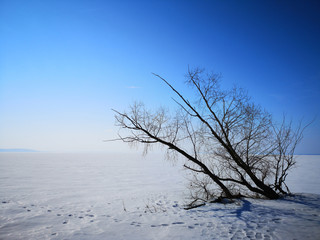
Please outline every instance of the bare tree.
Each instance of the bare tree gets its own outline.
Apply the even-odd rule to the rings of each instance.
[[[166,80],[159,75],[153,74],[162,81],[176,94],[178,110],[173,114],[162,108],[155,111],[149,110],[141,103],[134,103],[127,112],[121,112],[114,110],[117,124],[120,128],[118,140],[132,144],[143,143],[146,154],[152,144],[159,144],[165,147],[169,157],[181,156],[185,159],[184,168],[191,171],[193,175],[190,186],[193,203],[200,201],[209,201],[214,197],[238,198],[243,196],[260,197],[271,199],[277,199],[282,195],[290,192],[285,182],[288,172],[295,165],[294,152],[297,145],[301,140],[304,128],[299,127],[295,130],[291,123],[284,121],[279,125],[275,124],[270,114],[252,102],[244,90],[236,87],[227,91],[221,89],[219,85],[219,76],[212,74],[206,74],[202,69],[188,70],[186,83],[195,90],[197,98],[192,102],[186,98]]]

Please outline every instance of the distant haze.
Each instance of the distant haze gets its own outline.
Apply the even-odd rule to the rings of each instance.
[[[0,149],[0,152],[38,152],[36,150],[28,149]]]

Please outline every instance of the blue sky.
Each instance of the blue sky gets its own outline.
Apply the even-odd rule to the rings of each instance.
[[[296,152],[306,154],[320,154],[320,3],[316,1],[180,1],[116,1],[80,0],[34,1],[0,0],[0,148],[28,148],[46,151],[74,151],[81,150],[92,151],[127,150],[123,143],[104,143],[104,139],[112,138],[116,132],[112,109],[124,110],[135,100],[142,100],[152,107],[173,105],[171,91],[153,76],[152,72],[162,75],[184,93],[190,92],[183,84],[188,65],[192,67],[200,66],[223,75],[222,87],[230,87],[235,84],[246,88],[255,101],[272,113],[279,120],[283,114],[297,122],[302,119],[307,122],[317,117],[313,124],[305,131],[304,140]]]

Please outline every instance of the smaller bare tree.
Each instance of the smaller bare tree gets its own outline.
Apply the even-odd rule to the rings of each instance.
[[[193,176],[190,186],[193,205],[199,201],[209,201],[215,197],[237,198],[244,196],[277,199],[282,195],[290,192],[285,182],[288,173],[295,164],[294,152],[297,145],[301,140],[304,128],[299,127],[295,130],[291,123],[286,123],[285,118],[280,125],[275,124],[270,114],[251,101],[247,94],[243,89],[235,87],[227,91],[221,89],[219,85],[219,76],[212,74],[207,74],[202,70],[196,69],[188,72],[186,83],[193,88],[197,97],[193,103],[187,99],[167,81],[159,75],[154,74],[162,81],[176,94],[178,110],[173,114],[162,108],[155,111],[149,110],[141,103],[134,103],[127,112],[120,112],[115,110],[115,118],[120,130],[118,140],[132,144],[141,143],[145,146],[144,150],[145,154],[153,144],[159,144],[166,147],[167,156],[172,157],[181,156],[185,159],[184,168],[192,172]]]

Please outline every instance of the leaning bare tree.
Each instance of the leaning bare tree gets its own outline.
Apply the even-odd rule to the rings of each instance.
[[[185,160],[184,167],[192,172],[193,178],[190,184],[191,194],[194,203],[198,201],[208,201],[215,197],[237,198],[244,196],[277,199],[290,191],[285,183],[289,170],[295,165],[294,150],[302,138],[303,128],[299,127],[295,128],[284,120],[281,124],[275,124],[270,114],[251,101],[243,89],[235,87],[229,91],[222,90],[219,86],[218,76],[213,74],[207,74],[201,70],[197,69],[188,71],[186,83],[193,88],[197,97],[192,102],[186,98],[167,81],[159,75],[154,74],[171,89],[177,97],[175,101],[178,107],[175,114],[169,114],[167,110],[161,108],[155,111],[147,110],[142,103],[136,103],[130,107],[129,111],[125,112],[114,111],[117,124],[120,128],[118,140],[132,144],[141,143],[145,145],[145,153],[154,144],[159,144],[165,147],[169,157],[182,156]]]

